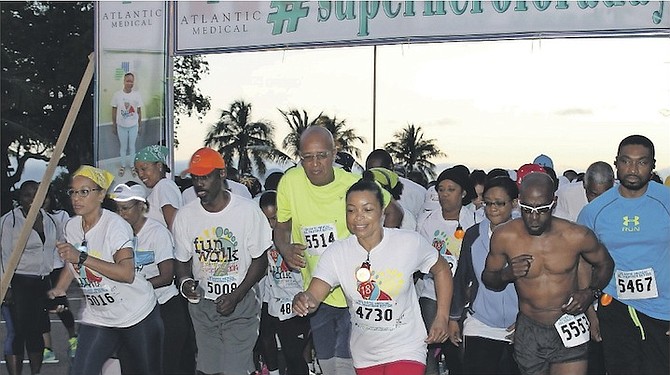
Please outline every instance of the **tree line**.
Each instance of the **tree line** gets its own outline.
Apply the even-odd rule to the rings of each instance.
[[[281,149],[275,142],[275,127],[270,121],[252,120],[252,104],[241,100],[236,100],[226,109],[222,110],[219,119],[211,125],[204,141],[204,145],[218,150],[228,165],[234,165],[233,160],[238,159],[237,169],[242,174],[251,174],[254,169],[261,175],[266,171],[266,161],[285,163],[298,158],[300,136],[308,126],[323,126],[333,134],[337,151],[342,151],[361,158],[361,151],[357,144],[366,144],[366,139],[356,134],[355,130],[347,127],[346,120],[327,116],[322,112],[312,118],[305,110],[292,109],[286,110],[278,109],[291,130],[281,143]],[[407,175],[413,171],[419,171],[428,181],[435,178],[434,164],[429,159],[445,156],[435,143],[435,139],[425,139],[421,127],[409,123],[406,127],[394,133],[394,140],[385,144],[384,148],[391,154],[397,167],[402,174]]]

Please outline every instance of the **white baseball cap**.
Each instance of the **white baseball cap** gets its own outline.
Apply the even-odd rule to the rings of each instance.
[[[127,202],[132,200],[136,200],[146,202],[146,190],[142,186],[138,184],[130,186],[123,184],[118,184],[113,190],[110,195],[113,200],[119,202]]]

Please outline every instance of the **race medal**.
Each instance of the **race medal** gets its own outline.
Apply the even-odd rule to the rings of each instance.
[[[371,279],[370,262],[366,261],[362,263],[361,267],[357,269],[355,274],[357,281],[362,283],[370,281]]]
[[[457,228],[454,233],[454,237],[457,239],[463,239],[465,234],[465,232],[460,224],[459,224]]]
[[[569,348],[577,346],[587,342],[590,340],[590,334],[589,330],[590,324],[585,314],[582,313],[578,315],[565,314],[558,319],[554,325],[562,341],[563,345],[567,348]]]

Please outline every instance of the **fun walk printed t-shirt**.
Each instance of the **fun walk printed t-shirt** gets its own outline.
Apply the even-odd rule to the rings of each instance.
[[[191,202],[178,211],[173,226],[173,232],[175,240],[175,258],[183,263],[192,258],[192,269],[194,277],[204,291],[204,299],[214,300],[222,294],[228,294],[242,282],[253,259],[263,256],[265,251],[272,246],[272,231],[266,218],[256,202],[230,193],[230,201],[222,211],[214,213],[206,211],[198,200]]]
[[[152,286],[144,277],[137,275],[132,283],[117,282],[85,266],[81,266],[78,273],[70,263],[67,267],[72,271],[86,298],[86,306],[83,311],[81,321],[86,324],[110,327],[124,328],[137,324],[147,316],[154,308],[157,302]],[[103,209],[99,221],[84,235],[81,216],[75,216],[65,225],[65,237],[67,242],[92,256],[108,262],[114,262],[114,254],[120,249],[134,246],[134,238],[132,229],[128,223],[118,215],[110,211]]]
[[[413,282],[413,273],[417,271],[428,273],[433,265],[437,262],[438,254],[424,238],[414,231],[384,228],[384,238],[369,254],[371,276],[369,280],[357,281],[356,273],[368,256],[368,252],[359,244],[355,235],[331,244],[323,254],[313,276],[333,286],[341,286],[347,299],[352,325],[350,343],[353,362],[356,369],[401,360],[409,360],[425,363],[427,333],[422,320],[418,299]]]
[[[303,282],[301,273],[290,268],[274,245],[267,253],[268,261],[268,271],[264,281],[264,302],[268,303],[268,314],[278,318],[282,321],[294,317],[295,313],[292,310],[292,301],[294,296],[303,290]]]
[[[459,215],[459,220],[444,220],[441,209],[427,212],[418,224],[418,232],[431,243],[431,244],[450,265],[453,277],[456,271],[461,248],[462,240],[455,237],[459,222],[464,232],[470,227],[475,224],[474,212],[466,206],[462,206]],[[436,300],[434,283],[431,275],[425,275],[416,285],[420,287],[419,292],[420,297],[425,297]]]
[[[346,224],[346,192],[354,183],[360,180],[360,176],[346,171],[340,168],[334,168],[334,181],[324,186],[315,186],[309,180],[302,166],[288,170],[281,179],[277,191],[277,218],[278,222],[292,221],[291,242],[307,245],[305,253],[306,267],[301,269],[305,289],[309,285],[314,271],[321,255],[328,245],[336,240],[347,238],[350,234]],[[336,287],[323,302],[336,307],[346,307],[346,301],[340,289]],[[390,194],[383,189],[385,207],[390,201]]]
[[[174,244],[172,235],[165,226],[153,219],[148,218],[137,235],[137,245],[135,253],[135,263],[136,271],[148,280],[159,275],[159,271],[158,264],[167,260],[174,259]],[[178,293],[177,288],[173,282],[168,285],[153,289],[157,298],[159,303],[163,304]]]

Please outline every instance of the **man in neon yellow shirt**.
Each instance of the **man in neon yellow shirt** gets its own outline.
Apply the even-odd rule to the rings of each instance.
[[[275,245],[289,266],[301,269],[305,286],[309,285],[312,275],[320,256],[329,244],[339,239],[344,239],[350,235],[346,225],[346,211],[345,194],[349,187],[361,177],[332,166],[336,152],[332,134],[326,128],[319,126],[311,126],[302,133],[300,143],[300,153],[301,165],[287,171],[280,181],[277,193],[277,224],[274,231]],[[350,320],[345,298],[339,287],[332,291],[310,318],[312,333],[316,354],[324,374],[354,374],[349,348]],[[402,219],[402,211],[386,192],[383,200],[387,203],[385,211],[385,225],[389,227],[398,227]]]

